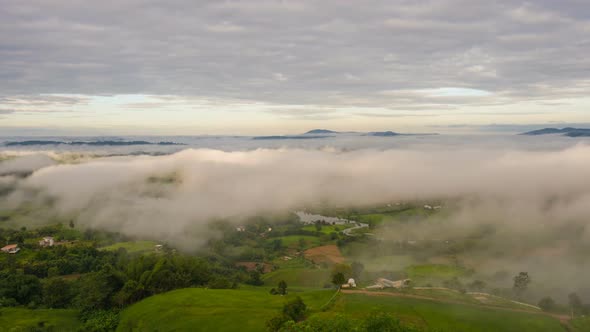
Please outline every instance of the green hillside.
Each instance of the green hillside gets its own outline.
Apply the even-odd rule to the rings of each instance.
[[[337,313],[341,313],[354,318],[361,318],[374,310],[389,312],[406,322],[420,327],[431,328],[444,331],[463,332],[494,332],[499,331],[508,332],[512,331],[517,332],[553,332],[566,331],[557,319],[545,315],[489,308],[464,304],[454,304],[437,302],[429,300],[358,294],[343,294],[336,302],[330,313],[322,313],[322,315],[331,315]]]
[[[188,331],[264,331],[266,321],[277,313],[288,299],[299,295],[311,309],[319,309],[333,295],[333,291],[327,290],[298,292],[294,290],[287,296],[270,295],[267,288],[252,288],[233,290],[219,290],[192,288],[177,290],[148,298],[133,305],[123,311],[118,331],[171,331],[175,330]]]
[[[287,300],[297,295],[301,296],[310,309],[310,317],[332,317],[343,314],[354,321],[359,321],[375,309],[387,312],[399,318],[405,323],[424,328],[433,328],[441,331],[466,332],[516,331],[521,332],[553,332],[566,331],[557,319],[541,314],[488,308],[465,304],[450,304],[421,299],[405,298],[359,294],[340,294],[332,307],[326,313],[319,310],[333,294],[333,291],[293,291],[286,297],[269,295],[267,288],[251,288],[234,290],[194,289],[177,290],[148,298],[133,305],[123,311],[118,331],[171,331],[175,330],[206,331],[264,331],[266,320],[275,315]]]
[[[4,308],[0,309],[0,331],[9,331],[14,332],[27,331],[65,331],[77,331],[80,326],[80,323],[77,317],[78,313],[77,310],[61,309],[38,309],[34,310],[23,308],[14,307],[10,308]]]

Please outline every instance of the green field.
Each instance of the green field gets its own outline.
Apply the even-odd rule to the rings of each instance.
[[[573,320],[572,319],[571,325],[575,328],[577,332],[590,332],[590,317],[580,317]]]
[[[546,315],[488,308],[467,304],[452,304],[420,299],[404,298],[389,296],[376,296],[360,294],[340,294],[331,308],[325,312],[318,310],[333,296],[333,290],[292,289],[289,295],[285,297],[269,295],[267,287],[248,287],[236,290],[217,290],[193,288],[177,290],[148,298],[133,305],[123,311],[118,331],[243,331],[264,331],[265,322],[276,314],[287,300],[297,295],[301,296],[310,309],[309,316],[328,317],[342,314],[353,320],[360,320],[374,310],[384,311],[392,314],[408,324],[436,329],[437,331],[470,332],[514,331],[523,332],[555,332],[566,331],[558,320]]]
[[[282,240],[282,245],[289,248],[299,248],[300,241],[303,240],[304,244],[303,249],[305,249],[317,246],[321,244],[320,238],[315,236],[303,235],[291,235],[271,238],[267,241],[272,241],[278,239]]]
[[[136,253],[153,252],[155,251],[155,247],[158,243],[151,241],[131,241],[127,242],[119,242],[112,245],[100,248],[103,250],[113,250],[115,251],[123,247],[129,253]]]
[[[31,331],[35,329],[44,327],[48,330],[57,331],[77,331],[81,324],[77,317],[77,310],[61,309],[39,309],[33,310],[24,308],[13,307],[9,308],[4,308],[0,309],[0,331],[12,331],[16,332],[25,331]]]
[[[192,288],[177,290],[148,298],[125,309],[122,313],[118,331],[239,331],[244,332],[265,330],[265,322],[279,312],[283,304],[289,299],[297,295],[301,296],[311,310],[317,310],[328,301],[333,294],[332,290],[306,291],[298,292],[292,291],[286,296],[270,295],[267,288],[249,288],[234,290],[218,290]]]
[[[441,331],[458,332],[494,332],[498,331],[509,332],[555,332],[566,331],[556,319],[540,314],[533,314],[496,309],[484,308],[472,305],[441,303],[433,301],[385,296],[371,296],[360,294],[342,294],[337,300],[330,313],[324,313],[320,315],[330,315],[341,313],[352,318],[360,318],[374,310],[386,311],[396,316],[406,323],[421,327],[435,328]]]
[[[345,229],[349,228],[354,226],[354,224],[347,224],[343,225],[322,225],[320,230],[318,231],[324,234],[330,234],[334,232],[338,233]],[[315,225],[308,225],[301,228],[304,230],[307,231],[317,231],[317,229]]]
[[[264,275],[263,278],[265,285],[275,287],[282,280],[286,281],[287,285],[301,287],[311,287],[322,288],[325,284],[329,284],[331,272],[327,269],[292,268],[282,268]]]

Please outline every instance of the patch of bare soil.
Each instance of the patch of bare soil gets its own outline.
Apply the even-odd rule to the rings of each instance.
[[[309,249],[304,252],[305,258],[314,262],[315,263],[331,263],[331,264],[344,262],[344,258],[341,253],[339,249],[336,245],[324,245],[326,246],[321,246]]]

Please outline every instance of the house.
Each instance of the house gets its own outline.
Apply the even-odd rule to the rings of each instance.
[[[354,279],[353,278],[349,278],[347,283],[342,285],[341,288],[356,288],[356,283]]]
[[[163,246],[164,245],[158,244],[154,246],[155,251],[157,252],[161,252],[163,250]]]
[[[411,283],[411,279],[405,279],[394,281],[389,280],[384,278],[379,278],[374,285],[366,287],[366,289],[378,289],[391,288],[400,289],[404,288],[409,287]]]
[[[236,226],[236,231],[239,232],[245,232],[245,230],[246,230],[244,226],[238,226],[237,228]]]
[[[6,253],[13,254],[14,254],[21,250],[20,249],[18,246],[18,244],[10,244],[5,246],[1,248],[0,249],[1,251]]]
[[[39,245],[42,247],[50,247],[55,245],[55,242],[53,237],[47,236],[49,237],[43,237],[43,239],[39,241]]]

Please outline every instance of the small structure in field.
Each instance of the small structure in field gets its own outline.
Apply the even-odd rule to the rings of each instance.
[[[411,283],[411,279],[405,279],[394,281],[389,280],[384,278],[379,278],[374,285],[366,287],[368,289],[378,289],[391,288],[400,289],[404,288],[409,287]]]
[[[154,246],[154,250],[157,252],[159,252],[163,251],[163,245],[159,244],[157,244]]]
[[[48,237],[43,237],[43,239],[39,241],[39,245],[42,247],[50,247],[55,245],[55,242],[53,237],[47,236]]]
[[[5,253],[14,254],[21,250],[20,249],[18,246],[18,244],[10,244],[0,248],[0,250]]]
[[[347,283],[342,285],[341,288],[356,288],[356,283],[354,279],[353,278],[349,278]]]
[[[236,226],[236,231],[239,232],[245,232],[245,230],[246,230],[244,226],[238,226],[237,228]]]

